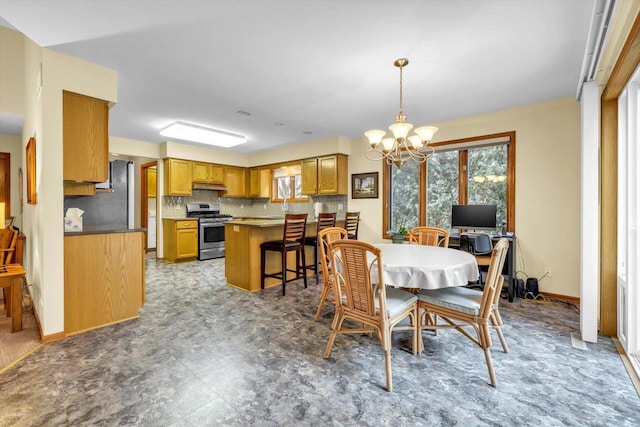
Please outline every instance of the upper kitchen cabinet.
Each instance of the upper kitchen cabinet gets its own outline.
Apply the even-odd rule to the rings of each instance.
[[[192,161],[172,158],[166,158],[164,161],[164,195],[175,196],[190,196],[192,193]]]
[[[100,183],[106,181],[108,177],[108,115],[109,111],[108,102],[71,92],[63,91],[63,179],[67,181]]]
[[[348,191],[348,184],[347,155],[336,154],[327,156],[302,160],[301,165],[302,193],[309,195],[346,195]]]
[[[220,184],[224,182],[224,166],[222,165],[208,163],[202,162],[193,162],[193,176],[192,178],[193,182],[208,183],[212,183]]]
[[[269,198],[271,194],[271,170],[269,169],[251,168],[249,171],[249,197],[260,198]]]
[[[229,166],[225,166],[225,183],[227,190],[224,196],[227,197],[247,197],[246,184],[246,169],[241,167]]]
[[[157,194],[157,171],[155,167],[145,169],[147,172],[147,182],[148,192],[147,194],[149,198],[156,198]]]

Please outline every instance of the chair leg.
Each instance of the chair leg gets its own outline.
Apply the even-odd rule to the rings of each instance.
[[[316,245],[314,245],[314,267],[313,267],[315,274],[316,283],[318,283],[319,279],[318,268],[318,246],[319,242],[316,242]]]
[[[331,331],[327,345],[324,354],[324,358],[330,358],[331,352],[337,333],[341,329],[344,318],[342,314],[342,310],[337,309],[332,322],[332,326]]]
[[[285,295],[286,281],[287,266],[286,264],[287,256],[287,252],[283,249],[281,253],[282,273],[282,292],[283,296]]]
[[[493,327],[495,328],[505,353],[510,353],[506,343],[501,327],[503,323],[500,315],[498,311],[494,310],[491,314],[490,318],[492,322]]]
[[[388,328],[381,328],[380,332],[382,333],[381,340],[382,344],[384,353],[385,361],[386,381],[387,385],[387,391],[390,392],[392,391],[392,374],[390,354],[391,342],[390,338],[391,332]]]
[[[261,248],[261,289],[264,289],[265,283],[265,265],[266,253],[265,249]]]
[[[306,290],[307,286],[307,282],[306,265],[306,256],[305,251],[303,246],[301,251],[299,251],[302,259],[301,259],[303,279],[304,283],[304,287]],[[316,267],[317,269],[317,264]]]
[[[491,342],[489,326],[486,324],[482,324],[484,325],[479,325],[478,333],[478,337],[480,341],[481,346],[484,352],[486,362],[489,373],[491,384],[493,387],[497,387],[497,383],[493,367],[490,351]]]
[[[315,315],[314,320],[318,320],[321,314],[322,308],[328,296],[329,290],[330,292],[330,287],[329,283],[324,283],[324,286],[320,296],[319,306],[318,307]]]

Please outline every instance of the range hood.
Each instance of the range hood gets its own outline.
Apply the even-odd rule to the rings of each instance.
[[[226,192],[227,190],[226,186],[223,184],[218,184],[198,183],[194,182],[192,185],[193,190],[200,190],[217,191]]]

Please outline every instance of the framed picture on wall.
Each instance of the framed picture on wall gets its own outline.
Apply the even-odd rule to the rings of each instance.
[[[369,198],[378,198],[378,172],[372,172],[370,173],[352,174],[352,199]]]
[[[26,170],[27,174],[26,178],[27,198],[27,204],[36,204],[36,142],[35,137],[31,137],[28,142],[26,148]]]

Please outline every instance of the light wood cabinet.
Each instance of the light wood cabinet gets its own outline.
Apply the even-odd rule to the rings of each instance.
[[[192,161],[170,158],[166,158],[164,161],[164,195],[175,196],[190,196],[192,193]]]
[[[269,198],[271,194],[271,170],[269,169],[251,168],[249,171],[249,192],[248,196],[256,198]]]
[[[215,164],[211,164],[211,183],[224,183],[225,175],[225,166],[223,165]]]
[[[134,232],[96,234],[64,236],[64,332],[70,334],[91,329],[138,317],[145,298],[145,270],[144,266],[145,248],[145,232]]]
[[[92,182],[96,183],[103,182],[108,178],[108,102],[71,92],[63,91],[63,181]]]
[[[342,194],[346,195],[348,191],[348,167],[347,156],[340,154],[333,155],[301,160],[302,193],[309,195],[331,195]]]
[[[170,262],[176,262],[196,259],[198,252],[198,220],[163,219],[164,251],[164,258]]]
[[[214,184],[224,183],[225,170],[223,165],[201,162],[193,162],[193,182],[209,183]]]
[[[147,196],[150,198],[157,198],[157,170],[154,168],[147,168]]]
[[[246,169],[241,167],[231,166],[225,166],[225,183],[227,190],[224,196],[227,197],[247,197],[246,184]]]

